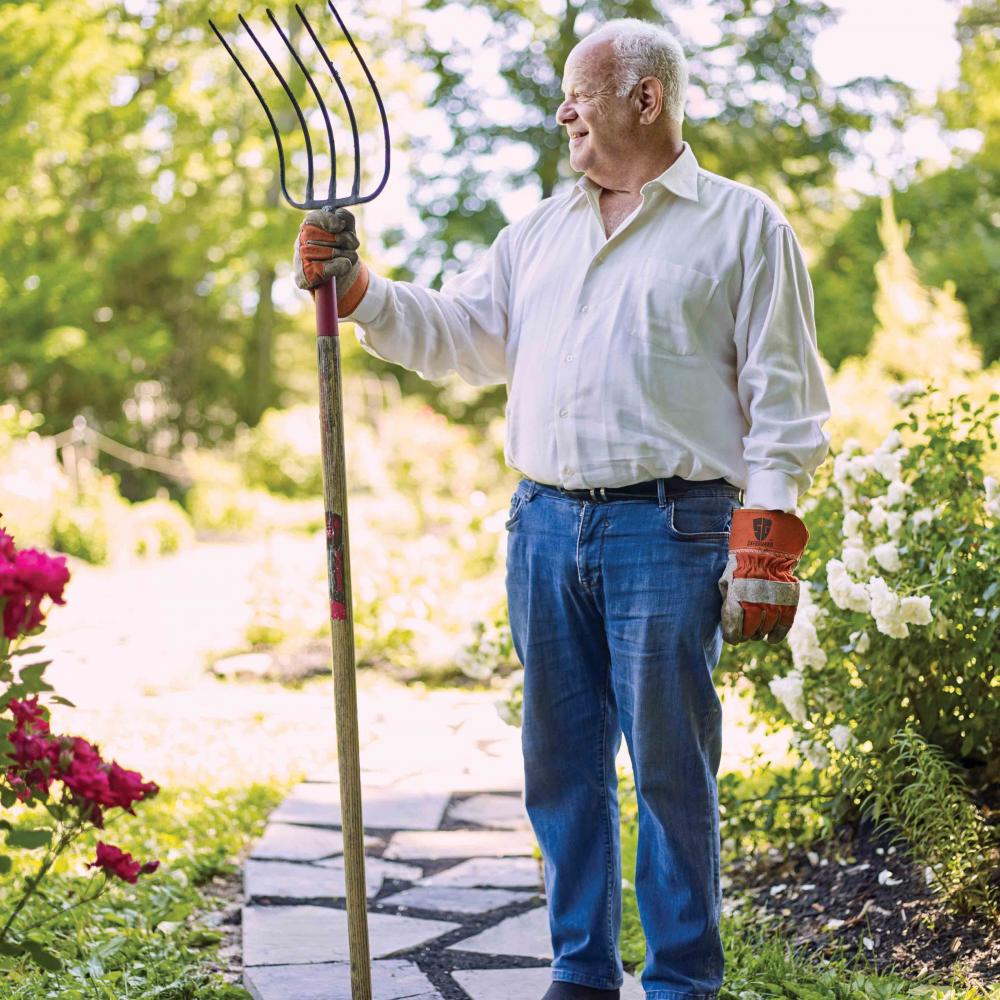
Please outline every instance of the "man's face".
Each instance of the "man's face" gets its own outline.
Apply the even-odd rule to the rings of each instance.
[[[556,121],[566,128],[570,142],[570,163],[573,169],[580,171],[602,186],[611,186],[621,171],[622,162],[637,141],[637,118],[628,98],[616,96],[616,61],[610,39],[580,43],[570,54],[564,67],[563,82],[564,99],[556,113]]]

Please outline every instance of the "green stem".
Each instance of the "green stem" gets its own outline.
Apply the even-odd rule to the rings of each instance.
[[[14,920],[30,898],[35,892],[41,880],[51,867],[60,853],[65,848],[80,829],[72,827],[58,839],[55,848],[51,848],[44,858],[35,875],[27,880],[25,891],[11,912],[4,925],[0,930],[0,944],[4,941]]]
[[[26,934],[58,916],[60,916],[79,906],[93,901],[101,896],[108,884],[107,877],[100,890],[92,896],[82,896],[76,903],[52,913],[33,924],[23,929],[22,933]],[[89,889],[98,873],[94,872],[91,877],[90,881],[85,892]]]

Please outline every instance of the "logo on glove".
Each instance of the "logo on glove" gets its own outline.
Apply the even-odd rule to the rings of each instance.
[[[755,536],[759,542],[765,540],[770,532],[773,522],[771,519],[762,517],[753,519],[753,528]]]

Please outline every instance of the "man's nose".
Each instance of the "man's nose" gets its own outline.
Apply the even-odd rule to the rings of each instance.
[[[563,101],[556,110],[556,119],[557,123],[562,124],[572,120],[576,113],[572,110],[568,101]]]

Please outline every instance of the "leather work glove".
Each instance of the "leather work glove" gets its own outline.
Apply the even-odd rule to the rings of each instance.
[[[357,254],[359,243],[355,230],[355,221],[351,212],[341,207],[332,212],[320,209],[308,212],[300,226],[294,250],[293,263],[294,281],[299,288],[311,290],[335,278],[339,314],[345,317],[356,308],[367,291],[369,276],[367,267]]]
[[[799,596],[799,581],[793,574],[809,537],[808,529],[797,515],[780,510],[741,508],[733,512],[727,565],[718,585],[723,598],[721,617],[724,641],[736,645],[747,640],[764,639],[771,644],[781,643],[793,623]]]

